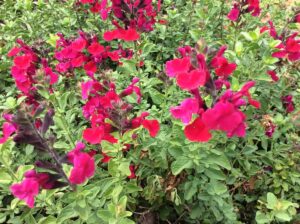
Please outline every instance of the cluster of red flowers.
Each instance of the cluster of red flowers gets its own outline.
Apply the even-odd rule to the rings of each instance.
[[[188,46],[178,49],[182,57],[166,62],[166,72],[169,77],[175,77],[180,88],[184,90],[188,90],[194,97],[185,99],[179,106],[173,107],[170,110],[173,117],[182,121],[186,126],[184,131],[185,135],[190,141],[201,142],[205,142],[211,139],[211,130],[218,130],[226,132],[228,137],[236,136],[241,137],[245,136],[246,125],[245,122],[246,116],[239,108],[248,104],[243,98],[247,98],[249,104],[257,108],[261,108],[259,102],[253,100],[248,90],[256,84],[253,80],[245,84],[239,92],[233,92],[230,88],[230,84],[227,79],[236,70],[236,64],[228,62],[224,55],[226,47],[222,46],[218,52],[213,58],[208,67],[204,54],[197,54],[195,50]],[[211,108],[207,108],[206,102],[202,99],[199,87],[206,87],[206,92],[210,92],[214,102]],[[227,90],[217,99],[213,92],[220,91],[224,85]],[[215,73],[218,78],[214,81],[208,68],[213,67]],[[195,119],[192,118],[194,114]]]
[[[38,55],[33,48],[27,45],[21,40],[17,40],[18,45],[20,46],[12,48],[8,54],[8,57],[13,57],[13,61],[14,63],[11,69],[11,74],[15,81],[17,88],[21,91],[23,95],[27,97],[26,101],[30,104],[35,104],[33,105],[38,106],[38,104],[35,100],[35,96],[37,89],[35,84],[42,83],[48,83],[51,92],[51,85],[55,84],[58,80],[58,74],[54,72],[48,65],[47,60],[38,56]]]
[[[124,97],[135,93],[137,97],[137,102],[141,103],[141,93],[140,88],[136,85],[139,80],[138,78],[134,78],[129,86],[119,94],[116,93],[116,88],[115,84],[106,80],[101,83],[95,80],[91,80],[81,83],[82,93],[82,98],[87,101],[83,107],[83,116],[90,121],[91,127],[84,130],[83,135],[84,139],[91,144],[99,144],[103,140],[107,141],[113,144],[118,141],[111,133],[118,131],[122,134],[132,129],[142,126],[149,131],[151,137],[155,137],[159,130],[159,122],[156,120],[149,120],[145,118],[150,114],[145,112],[138,117],[130,117],[133,107],[124,100]],[[114,124],[107,123],[107,118]]]
[[[101,65],[103,65],[105,60],[109,57],[111,61],[118,62],[122,58],[130,59],[133,54],[132,50],[128,49],[124,50],[121,45],[117,50],[111,50],[111,46],[104,46],[100,44],[96,36],[90,38],[84,33],[80,31],[80,35],[76,40],[71,40],[65,39],[63,35],[59,34],[60,38],[57,42],[56,47],[55,57],[59,62],[56,67],[56,70],[62,73],[68,72],[72,72],[74,69],[82,67],[85,71],[90,77],[94,77],[94,74],[98,72]]]
[[[5,143],[11,135],[15,133],[14,142],[32,144],[36,148],[54,156],[55,165],[45,161],[38,161],[35,166],[50,170],[57,174],[45,173],[39,173],[32,171],[25,174],[25,179],[20,183],[14,184],[10,187],[13,195],[26,202],[29,207],[33,207],[35,197],[38,193],[40,188],[51,189],[69,184],[73,189],[73,185],[82,184],[95,174],[95,162],[93,157],[96,151],[84,152],[85,145],[79,141],[75,148],[66,155],[66,159],[57,160],[58,155],[52,147],[46,145],[47,140],[43,140],[43,135],[53,123],[54,110],[48,110],[42,122],[35,114],[41,114],[45,108],[37,91],[37,84],[48,83],[45,87],[51,95],[53,86],[58,80],[58,75],[48,65],[47,60],[40,57],[37,49],[30,47],[18,40],[20,47],[15,47],[8,53],[8,57],[14,57],[14,63],[11,72],[18,88],[26,97],[26,102],[29,114],[13,115],[4,115],[6,121],[3,125],[3,136],[0,140],[0,144]],[[75,68],[83,68],[91,79],[81,83],[82,95],[83,100],[87,100],[82,109],[84,117],[90,122],[91,126],[83,131],[83,139],[93,145],[99,144],[103,141],[107,141],[113,144],[119,142],[112,133],[117,132],[122,135],[127,131],[135,129],[141,126],[148,130],[151,137],[155,137],[160,129],[159,121],[147,119],[149,112],[144,112],[139,116],[133,117],[133,106],[126,102],[125,97],[135,93],[137,98],[137,103],[141,102],[141,91],[137,85],[139,78],[133,78],[132,82],[122,91],[118,94],[114,83],[105,76],[105,72],[109,68],[110,63],[104,63],[106,59],[122,64],[119,60],[123,58],[130,59],[133,54],[132,50],[124,50],[120,44],[118,50],[113,50],[108,46],[103,46],[95,36],[91,37],[80,31],[80,36],[76,39],[67,40],[61,33],[56,45],[55,58],[59,62],[56,67],[56,72],[74,74]],[[121,36],[113,37],[127,41],[131,41],[131,34],[137,31],[132,29],[124,30],[118,29],[117,33],[122,32]],[[67,163],[73,166],[69,178],[64,172],[60,163]],[[129,168],[131,173],[127,178],[135,178],[135,165],[131,164]],[[102,152],[103,157],[102,161],[106,163],[110,161],[111,157]],[[99,74],[103,81],[97,81],[94,74]],[[109,34],[105,33],[105,39],[110,39]],[[124,148],[129,149],[131,145],[125,144]],[[65,182],[57,181],[65,178]],[[111,35],[120,35],[114,33]]]
[[[135,1],[125,0],[112,0],[109,8],[107,0],[98,1],[100,0],[79,0],[83,4],[90,4],[90,10],[95,13],[100,13],[103,20],[107,19],[109,12],[111,12],[116,20],[111,20],[116,29],[109,31],[104,32],[104,38],[106,41],[110,41],[114,39],[120,39],[126,41],[133,41],[138,40],[140,36],[138,32],[149,32],[153,30],[153,27],[156,22],[157,11],[160,11],[162,1],[158,0],[157,5],[157,9],[153,8],[152,0],[139,0]],[[122,22],[123,26],[120,25]]]
[[[245,1],[243,0],[237,3],[234,3],[232,8],[230,12],[228,13],[227,18],[234,22],[237,21],[242,13],[251,13],[252,16],[259,16],[261,11],[260,6],[260,1],[258,0],[247,0]]]

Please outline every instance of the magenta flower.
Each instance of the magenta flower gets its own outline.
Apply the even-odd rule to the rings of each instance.
[[[4,137],[0,138],[0,144],[1,144],[5,143],[10,136],[16,131],[16,129],[14,125],[8,122],[4,122],[6,123],[3,123],[2,128],[3,136]]]
[[[244,137],[246,132],[245,133],[246,126],[244,122],[246,117],[243,113],[236,108],[235,107],[232,103],[227,102],[223,103],[224,102],[218,102],[214,107],[205,111],[202,116],[202,119],[204,123],[209,129],[216,130],[220,130],[226,132],[228,137],[236,136],[240,137]]]
[[[199,110],[199,104],[196,99],[192,98],[188,98],[181,102],[180,106],[175,107],[171,107],[170,111],[173,117],[177,119],[181,119],[181,120],[184,124],[188,124],[191,120],[192,118],[192,114],[197,114]]]
[[[94,158],[85,153],[83,153],[81,152],[74,156],[73,163],[74,166],[72,170],[71,169],[71,174],[69,178],[70,182],[73,184],[81,184],[85,182],[85,181],[93,176],[95,172],[95,165]]]
[[[183,73],[187,73],[189,70],[191,66],[190,59],[189,57],[185,57],[181,59],[175,59],[171,60],[166,63],[166,74],[170,77],[176,77],[178,74]]]
[[[135,41],[139,39],[140,37],[139,33],[133,28],[131,28],[127,30],[121,29],[119,29],[121,28],[110,31],[106,31],[103,36],[103,39],[106,41],[111,41],[115,39],[120,39],[128,42],[131,41]]]
[[[236,22],[239,17],[240,12],[239,8],[237,4],[234,4],[234,5],[230,12],[228,13],[227,18],[230,19],[230,20]]]
[[[13,184],[10,188],[10,190],[14,196],[22,200],[31,208],[34,208],[35,196],[37,196],[39,192],[39,185],[38,181],[32,178],[25,178],[21,183],[17,184]]]

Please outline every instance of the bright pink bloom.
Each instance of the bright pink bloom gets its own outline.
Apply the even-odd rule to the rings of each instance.
[[[190,59],[189,57],[185,57],[181,59],[176,59],[168,61],[166,64],[166,74],[170,77],[176,77],[178,74],[183,73],[187,73],[189,70],[191,66]]]
[[[90,143],[91,144],[98,144],[102,141],[104,133],[104,131],[103,127],[96,127],[94,128],[88,128],[83,131],[83,139]]]
[[[181,119],[181,120],[184,124],[188,124],[191,120],[192,118],[192,114],[197,114],[199,110],[199,104],[197,100],[193,98],[186,98],[180,105],[180,106],[175,107],[171,107],[170,111],[173,117],[177,119]]]
[[[84,183],[87,179],[93,176],[95,172],[95,163],[94,158],[90,156],[86,153],[80,153],[74,157],[73,162],[74,167],[73,168],[71,171],[71,173],[69,179],[72,184],[80,184]]]
[[[87,4],[94,3],[95,0],[81,0],[79,1],[83,4]]]
[[[151,137],[155,137],[158,133],[160,129],[160,125],[158,121],[156,120],[146,120],[146,119],[142,122],[142,126],[149,131]]]
[[[225,131],[226,132],[228,137],[236,136],[240,137],[244,137],[246,132],[245,133],[246,126],[244,122],[246,117],[245,116],[242,112],[235,108],[235,107],[232,103],[226,102],[219,102],[211,109],[209,109],[204,112],[202,116],[202,119],[204,123],[209,129]]]
[[[21,50],[21,49],[22,48],[14,47],[8,52],[7,56],[9,57],[13,57],[17,55]]]
[[[16,56],[14,59],[14,65],[20,69],[22,69],[26,70],[31,64],[33,62],[31,54],[26,54],[22,56]]]
[[[87,42],[86,40],[81,37],[78,38],[74,41],[72,42],[71,47],[73,51],[81,52],[84,48],[85,49]]]
[[[300,23],[300,13],[299,13],[295,16],[294,21],[296,23]]]
[[[240,12],[239,8],[237,4],[234,4],[234,5],[230,12],[228,13],[227,18],[230,19],[230,20],[236,22],[239,17]]]
[[[71,61],[71,65],[76,68],[77,67],[81,67],[84,63],[85,62],[87,61],[87,57],[84,55],[80,55],[77,57],[72,59]]]
[[[190,124],[185,127],[184,132],[184,133],[188,140],[192,141],[193,142],[206,142],[210,140],[212,136],[207,127],[203,122],[200,117],[198,117]]]
[[[25,178],[21,183],[17,184],[13,184],[10,188],[10,190],[14,196],[22,200],[31,208],[35,207],[34,206],[35,196],[37,196],[39,192],[39,184],[35,179],[31,178]]]
[[[191,72],[187,73],[181,73],[177,75],[177,83],[180,88],[184,90],[191,90],[196,89],[201,86],[203,86],[206,82],[206,74],[204,70],[196,69],[198,70],[192,70]]]
[[[3,124],[2,129],[3,133],[3,137],[1,138],[0,139],[0,144],[2,144],[6,142],[7,140],[16,130],[15,126],[13,124],[6,122],[4,123]]]

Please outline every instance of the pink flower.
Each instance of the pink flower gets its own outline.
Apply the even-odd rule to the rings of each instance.
[[[74,166],[72,170],[71,169],[71,174],[69,178],[70,182],[73,184],[81,184],[85,182],[85,181],[93,176],[95,172],[95,165],[94,158],[90,156],[86,153],[81,153],[81,152],[74,156],[73,163]]]
[[[210,129],[217,130],[225,131],[226,132],[228,137],[236,136],[240,137],[244,137],[246,132],[245,131],[246,126],[244,122],[246,117],[245,116],[242,112],[235,108],[235,107],[232,103],[226,102],[219,102],[211,109],[209,109],[204,112],[202,116],[203,123]]]
[[[200,117],[198,117],[190,124],[185,127],[184,132],[184,133],[188,140],[192,141],[193,142],[206,142],[210,140],[212,136],[211,135],[208,128],[203,122]]]
[[[94,128],[88,128],[83,131],[83,139],[90,143],[91,144],[98,144],[102,141],[104,133],[104,131],[103,127],[96,127]]]
[[[37,196],[39,192],[39,182],[32,178],[25,178],[21,183],[17,184],[13,184],[10,188],[10,190],[14,196],[22,200],[31,208],[35,207],[34,206],[35,196]]]
[[[16,56],[14,59],[14,65],[20,69],[26,70],[31,64],[33,60],[32,61],[32,57],[31,54],[26,54],[22,56]]]
[[[73,168],[70,175],[69,179],[72,184],[80,184],[84,183],[87,179],[93,176],[95,171],[95,164],[93,156],[92,156],[87,153],[81,151],[85,148],[85,146],[82,142],[78,142],[73,150],[68,153],[67,157],[69,161],[73,164]]]
[[[178,74],[183,73],[187,73],[189,70],[191,66],[190,59],[189,57],[185,57],[181,59],[175,59],[167,62],[166,65],[166,74],[170,77],[176,77]]]
[[[177,75],[176,80],[177,78],[177,83],[180,88],[184,90],[192,90],[204,85],[206,81],[206,74],[204,70],[196,69],[198,70],[192,70],[191,72],[187,73],[181,73]]]
[[[9,57],[13,57],[17,55],[21,50],[21,49],[22,48],[14,47],[8,52],[7,56]]]
[[[85,49],[87,42],[86,40],[81,37],[78,38],[74,41],[72,42],[71,47],[73,51],[81,52],[84,48]]]
[[[192,98],[186,98],[180,105],[180,106],[175,107],[171,107],[170,111],[173,117],[177,119],[181,119],[181,120],[184,124],[188,124],[191,120],[192,118],[192,114],[197,114],[199,109],[199,104],[196,99]]]
[[[234,4],[234,5],[230,12],[228,13],[227,18],[231,20],[232,21],[237,21],[237,20],[239,17],[240,12],[237,4]]]
[[[2,129],[3,133],[3,137],[1,138],[0,139],[0,144],[2,144],[6,142],[7,140],[16,130],[15,126],[13,124],[6,122],[4,123],[3,124]]]

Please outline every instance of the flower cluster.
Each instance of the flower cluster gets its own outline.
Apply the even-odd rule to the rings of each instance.
[[[227,18],[232,21],[236,22],[239,18],[241,14],[247,13],[251,13],[252,16],[259,16],[261,11],[260,6],[260,1],[258,0],[245,0],[247,1],[242,0],[237,3],[234,3],[232,8],[230,12],[228,13]]]
[[[138,78],[134,78],[129,86],[119,94],[117,94],[115,84],[106,80],[101,83],[95,80],[91,80],[81,83],[82,93],[82,98],[87,101],[83,107],[83,116],[90,121],[91,127],[84,130],[83,135],[84,139],[91,144],[99,144],[103,139],[113,144],[117,142],[117,140],[111,133],[118,131],[122,134],[127,131],[142,126],[149,131],[151,137],[155,137],[159,130],[159,124],[157,120],[149,120],[145,118],[150,114],[145,112],[139,117],[130,117],[133,107],[124,100],[125,97],[134,93],[136,94],[138,103],[141,103],[141,93],[140,88],[136,85],[139,80]],[[107,122],[108,120],[112,122]]]
[[[37,89],[36,84],[41,83],[45,84],[46,83],[50,85],[50,87],[58,81],[58,74],[53,71],[49,66],[47,60],[38,56],[37,50],[27,45],[21,40],[16,40],[19,45],[18,47],[14,47],[9,51],[8,56],[13,58],[13,65],[11,69],[11,74],[15,82],[17,87],[27,98],[27,102],[31,101],[35,101],[35,96]]]
[[[17,183],[12,185],[10,189],[13,195],[21,200],[22,200],[31,208],[35,207],[34,206],[35,197],[38,195],[40,189],[52,189],[64,186],[66,185],[62,182],[58,181],[58,178],[60,178],[60,176],[48,173],[38,173],[34,170],[29,170],[24,174],[24,178],[21,183]]]
[[[185,99],[179,106],[171,107],[170,111],[173,117],[182,121],[186,126],[184,131],[185,135],[190,141],[199,142],[205,142],[211,139],[211,130],[218,130],[226,132],[228,137],[236,136],[241,137],[245,136],[246,126],[246,116],[240,109],[241,105],[246,107],[247,103],[244,98],[246,98],[249,104],[257,108],[261,108],[259,102],[253,100],[250,94],[249,89],[255,85],[255,81],[249,81],[237,92],[233,92],[230,88],[230,84],[227,78],[236,70],[236,63],[231,63],[223,56],[227,46],[222,46],[210,62],[208,67],[204,54],[197,54],[195,49],[188,46],[178,49],[182,57],[166,62],[166,74],[170,77],[176,78],[178,86],[184,90],[188,90],[193,97]],[[199,87],[203,87],[213,97],[213,104],[209,109],[199,92]],[[209,68],[213,68],[216,75],[217,79],[213,80]],[[227,89],[222,95],[221,92],[223,85]],[[217,92],[221,95],[217,99]],[[192,118],[194,114],[195,119]]]
[[[99,72],[100,67],[104,64],[105,60],[109,58],[111,61],[118,62],[121,58],[125,58],[130,59],[133,53],[131,50],[126,50],[119,46],[119,48],[113,51],[110,46],[104,46],[100,44],[96,36],[90,37],[86,34],[80,31],[80,36],[74,40],[69,40],[65,38],[62,34],[58,34],[61,38],[57,41],[56,48],[55,57],[59,62],[56,67],[56,70],[62,73],[71,72],[71,73],[77,68],[83,68],[89,77],[94,77],[95,73]]]

